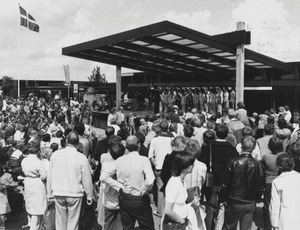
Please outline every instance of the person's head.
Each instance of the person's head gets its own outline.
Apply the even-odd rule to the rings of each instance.
[[[268,116],[267,119],[267,124],[273,124],[274,126],[275,122],[275,117],[271,116]]]
[[[216,130],[216,134],[217,138],[221,139],[225,139],[227,137],[228,133],[228,129],[226,125],[222,124],[221,125],[217,125]]]
[[[228,109],[228,115],[229,119],[232,119],[237,117],[237,116],[236,112],[232,109]]]
[[[113,135],[114,135],[115,130],[114,127],[110,126],[107,126],[105,129],[105,134],[107,138],[108,138]]]
[[[285,152],[281,152],[283,153],[279,153],[276,159],[276,164],[279,169],[280,172],[288,172],[293,170],[295,163],[294,165],[294,160],[292,156],[289,154]]]
[[[124,145],[123,145],[120,143],[116,143],[112,145],[111,145],[109,149],[109,152],[113,159],[115,160],[124,155],[125,151],[125,149]]]
[[[0,155],[0,166],[6,166],[9,160],[9,156],[6,152],[2,152],[1,150]]]
[[[140,142],[138,138],[136,136],[132,135],[130,136],[126,139],[126,147],[129,152],[137,151],[139,150]]]
[[[192,172],[193,166],[195,159],[191,154],[185,151],[181,151],[183,152],[177,152],[175,155],[175,157],[173,163],[173,174],[174,176],[178,176],[185,175],[191,172]]]
[[[283,129],[288,127],[287,124],[286,120],[283,118],[279,118],[278,121],[278,125],[279,129]]]
[[[51,143],[50,148],[52,151],[52,153],[56,151],[57,149],[58,151],[58,146],[59,148],[58,143]]]
[[[71,145],[76,147],[79,143],[79,138],[78,134],[74,131],[73,131],[69,132],[69,133],[66,138],[66,141],[68,145]]]
[[[162,120],[160,124],[161,131],[163,132],[167,132],[168,130],[169,124],[167,120]]]
[[[171,142],[171,145],[172,151],[183,151],[185,149],[187,142],[186,138],[183,136],[179,136],[175,137]]]
[[[85,127],[83,123],[82,122],[78,122],[75,124],[74,131],[75,131],[79,134],[77,135],[83,136],[84,135]]]
[[[275,155],[278,154],[278,153],[283,151],[283,140],[276,135],[271,138],[270,139],[268,144],[269,150],[270,148],[271,153]]]
[[[42,140],[44,142],[50,142],[51,138],[50,134],[46,133],[44,135],[43,133]]]
[[[194,128],[190,125],[188,125],[184,127],[184,136],[188,138],[191,138],[192,137],[194,133]]]
[[[56,133],[56,137],[59,138],[63,138],[63,132],[60,130],[59,129]]]
[[[266,126],[265,124],[264,130],[264,134],[267,135],[273,135],[274,134],[275,128],[274,124],[267,124]]]
[[[237,104],[237,108],[240,109],[245,109],[245,104],[242,102],[238,102]]]
[[[174,132],[177,133],[178,127],[177,123],[171,123],[169,129],[170,132]]]
[[[241,148],[243,152],[247,152],[252,153],[252,152],[254,149],[256,145],[256,140],[251,136],[247,136],[243,138],[242,137],[241,144]]]
[[[285,105],[284,108],[286,111],[289,111],[290,109],[289,105]]]
[[[27,153],[30,154],[34,154],[38,156],[40,156],[40,140],[39,138],[35,138],[31,140],[30,140],[27,145]]]
[[[121,137],[120,137],[116,135],[112,135],[108,140],[107,144],[108,148],[112,145],[116,143],[121,143],[122,140]]]
[[[200,149],[201,149],[200,145],[198,141],[193,139],[189,139],[191,140],[188,140],[187,145],[186,143],[185,151],[190,154],[196,159],[199,157],[200,153]]]
[[[288,147],[288,152],[292,155],[294,159],[300,160],[300,138],[298,138],[298,139],[291,143]]]
[[[145,141],[145,136],[142,132],[138,132],[134,135],[139,139],[141,146]]]
[[[253,129],[250,127],[249,126],[245,126],[242,130],[242,136],[244,137],[249,136],[253,136]]]
[[[207,130],[203,133],[203,137],[204,143],[210,143],[210,142],[215,140],[216,139],[215,134],[216,133],[212,130]]]

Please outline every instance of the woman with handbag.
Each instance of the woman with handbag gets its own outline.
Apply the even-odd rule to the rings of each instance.
[[[188,196],[184,181],[186,175],[192,172],[195,159],[192,155],[184,151],[176,153],[173,165],[173,175],[168,182],[165,192],[165,201],[166,199],[165,208],[165,213],[163,221],[163,230],[185,230],[188,222],[187,218],[188,212],[188,207],[185,202]]]

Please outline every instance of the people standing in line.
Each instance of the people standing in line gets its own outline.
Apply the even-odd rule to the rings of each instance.
[[[26,211],[28,215],[28,225],[30,226],[30,230],[36,230],[40,229],[42,217],[46,209],[47,202],[45,181],[47,176],[47,173],[42,162],[39,157],[40,151],[40,140],[36,138],[32,140],[28,143],[28,157],[24,158],[21,164],[23,172],[25,176],[24,183],[24,195]]]
[[[270,213],[271,225],[273,229],[284,230],[298,230],[300,222],[299,219],[299,215],[300,195],[299,197],[300,189],[300,173],[293,170],[294,166],[294,162],[293,158],[290,154],[284,153],[280,153],[277,157],[276,164],[281,174],[277,178],[273,180],[272,185],[270,207],[269,209]]]
[[[263,190],[264,182],[264,174],[259,162],[253,158],[251,154],[256,144],[255,138],[248,136],[242,139],[242,149],[243,153],[241,155],[231,158],[228,163],[225,171],[225,175],[222,182],[222,189],[225,194],[226,199],[225,216],[223,230],[227,230],[236,229],[238,222],[241,230],[250,230],[252,225],[253,216],[256,208],[256,203],[260,198]]]
[[[54,199],[56,212],[55,225],[57,230],[63,229],[66,230],[78,230],[79,226],[79,219],[82,202],[85,193],[87,205],[91,205],[93,196],[93,187],[91,175],[91,169],[87,158],[82,153],[78,152],[76,148],[79,144],[79,138],[78,134],[72,131],[66,136],[66,147],[55,152],[50,159],[49,178],[47,182],[48,199]]]

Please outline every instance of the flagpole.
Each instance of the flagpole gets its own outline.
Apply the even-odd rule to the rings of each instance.
[[[18,45],[17,56],[18,56],[17,58],[18,62],[17,73],[18,89],[18,96],[20,99],[20,21],[18,21]],[[20,7],[20,3],[18,3],[19,8]]]

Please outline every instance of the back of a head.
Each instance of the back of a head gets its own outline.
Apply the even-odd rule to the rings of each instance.
[[[188,140],[187,145],[186,143],[185,151],[190,154],[196,159],[199,157],[200,153],[200,145],[198,141],[193,139],[189,139],[191,140]]]
[[[241,144],[241,148],[243,152],[247,152],[252,153],[252,152],[254,149],[256,145],[256,140],[251,136],[247,136],[243,138],[242,137]]]
[[[242,129],[242,133],[243,137],[249,136],[253,136],[253,129],[251,127],[247,126],[246,126]]]
[[[300,160],[300,139],[299,137],[296,141],[292,142],[289,146],[289,153],[296,159]]]
[[[161,131],[163,132],[167,132],[168,130],[169,124],[167,120],[162,120],[160,124]]]
[[[81,122],[77,122],[74,127],[74,131],[75,131],[79,134],[77,135],[83,136],[84,135],[85,127],[83,123]]]
[[[288,127],[287,124],[286,120],[283,118],[279,118],[278,121],[278,125],[279,129],[287,128]]]
[[[122,139],[121,137],[114,135],[113,135],[109,137],[107,144],[108,148],[112,145],[117,143],[121,143]]]
[[[137,136],[141,144],[143,144],[145,141],[145,136],[142,132],[138,132],[135,134],[136,138]]]
[[[275,130],[275,128],[274,124],[267,124],[266,126],[265,124],[264,131],[265,135],[273,135]]]
[[[129,152],[136,151],[140,150],[139,149],[140,142],[138,138],[136,136],[132,135],[130,136],[126,139],[126,148],[127,148]]]
[[[171,145],[172,151],[183,151],[185,149],[187,141],[185,137],[183,136],[177,136],[171,141]]]
[[[110,137],[110,136],[114,135],[115,130],[114,129],[112,126],[109,126],[105,128],[105,133],[106,137]]]
[[[58,138],[62,138],[63,136],[63,132],[60,130],[59,129],[56,133],[56,137]]]
[[[51,138],[50,134],[46,133],[42,136],[42,141],[46,142],[50,142]]]
[[[216,139],[215,134],[216,133],[212,130],[206,130],[203,134],[203,139],[205,143],[210,143],[210,142],[215,140]]]
[[[221,139],[225,139],[227,137],[228,133],[228,129],[226,125],[222,124],[218,125],[217,124],[216,130],[216,134],[217,138]]]
[[[27,150],[28,154],[34,154],[39,155],[40,149],[40,139],[36,137],[37,138],[35,138],[28,142],[27,146]]]
[[[268,146],[272,154],[278,154],[278,153],[283,151],[283,140],[276,135],[272,137],[269,141]]]
[[[238,108],[241,109],[245,109],[245,104],[242,102],[238,102],[237,105]]]
[[[294,158],[289,154],[285,152],[280,152],[282,153],[279,153],[276,159],[276,164],[280,171],[281,172],[287,172],[292,171],[295,165],[294,160]]]
[[[110,154],[114,160],[115,160],[124,155],[125,151],[125,149],[124,145],[123,145],[120,143],[116,143],[112,145],[111,145],[109,149]]]
[[[173,163],[173,175],[176,176],[180,176],[183,171],[188,168],[192,165],[194,164],[195,159],[191,154],[186,152],[187,151],[183,151],[181,152],[177,152],[175,155],[175,157]]]
[[[192,137],[194,133],[194,128],[190,125],[188,125],[184,127],[184,136],[188,138],[191,138]]]
[[[237,116],[236,112],[232,109],[228,109],[228,117],[231,119],[238,117]]]
[[[66,138],[68,144],[70,145],[77,146],[79,143],[79,137],[77,133],[73,131],[69,132],[69,133]]]

